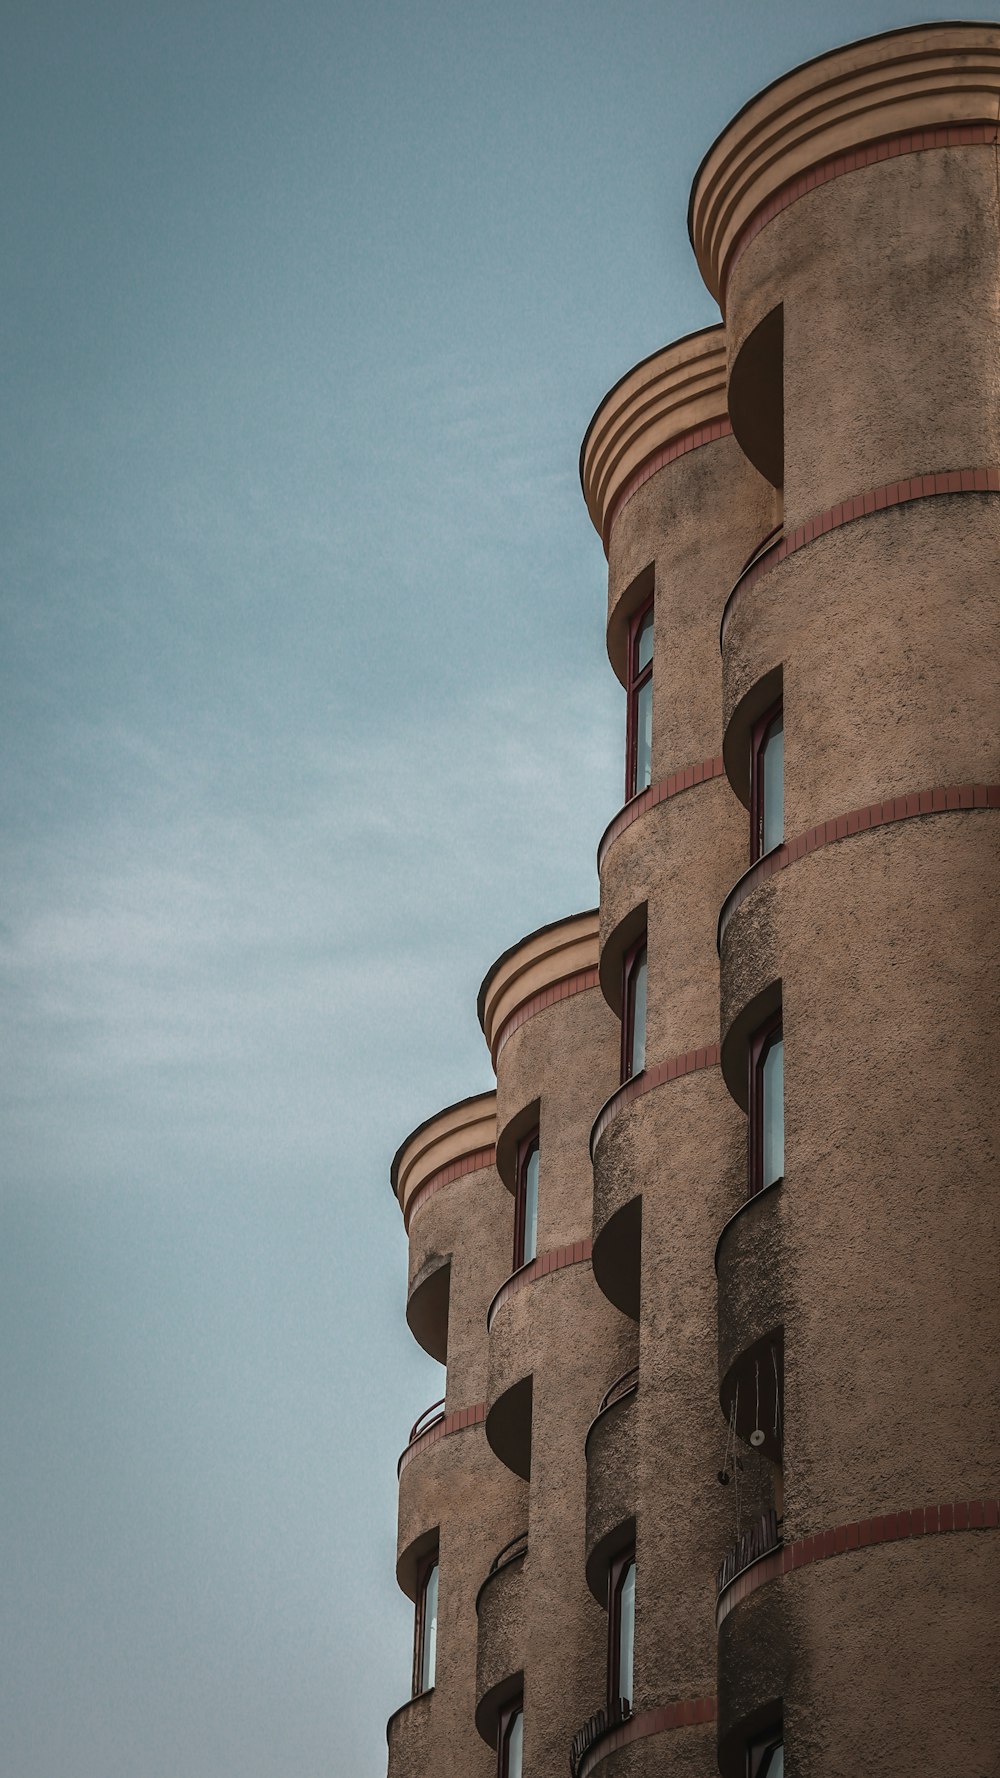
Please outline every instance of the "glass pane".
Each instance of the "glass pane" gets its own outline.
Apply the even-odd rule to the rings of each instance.
[[[770,1042],[765,1054],[762,1071],[763,1163],[762,1185],[767,1185],[783,1176],[784,1168],[783,1071],[783,1038],[779,1035]]]
[[[779,715],[768,729],[761,748],[760,763],[762,790],[761,849],[764,854],[782,843],[784,831],[783,782],[783,716]]]
[[[422,1631],[420,1691],[430,1690],[435,1684],[437,1621],[438,1609],[438,1566],[436,1562],[431,1569],[424,1584],[422,1607]]]
[[[635,641],[635,658],[634,673],[639,674],[653,659],[653,610],[651,606],[639,627]]]
[[[635,695],[635,747],[632,791],[637,794],[651,783],[652,709],[652,678],[643,684]]]
[[[633,1689],[635,1604],[635,1563],[633,1559],[626,1570],[619,1595],[619,1656],[617,1680],[617,1695],[631,1704]]]
[[[524,1234],[522,1263],[526,1264],[535,1258],[537,1253],[538,1194],[539,1176],[539,1149],[536,1143],[526,1159],[524,1171]]]
[[[518,1710],[512,1720],[508,1731],[504,1769],[505,1778],[522,1778],[523,1736],[523,1712]]]
[[[767,1752],[759,1769],[758,1778],[783,1778],[783,1743],[779,1742]]]
[[[633,964],[629,979],[630,1012],[631,1020],[631,1047],[629,1059],[629,1078],[643,1071],[645,1062],[647,985],[647,952],[644,946]]]

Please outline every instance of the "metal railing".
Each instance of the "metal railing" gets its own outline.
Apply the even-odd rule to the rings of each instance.
[[[502,1567],[526,1554],[528,1545],[528,1532],[525,1530],[509,1540],[495,1556],[490,1564],[487,1579],[498,1572]]]
[[[634,1366],[613,1382],[605,1393],[599,1405],[597,1412],[597,1418],[617,1401],[621,1399],[638,1386],[639,1366]]]
[[[412,1445],[419,1436],[444,1419],[444,1412],[445,1398],[440,1398],[424,1411],[413,1424],[406,1445]]]
[[[716,1573],[716,1593],[717,1599],[724,1590],[745,1569],[780,1546],[782,1541],[781,1522],[774,1508],[769,1508],[755,1519],[724,1558]]]
[[[572,1739],[570,1755],[571,1778],[578,1778],[586,1756],[602,1737],[628,1719],[632,1715],[631,1705],[627,1700],[619,1699],[602,1708],[589,1718]]]

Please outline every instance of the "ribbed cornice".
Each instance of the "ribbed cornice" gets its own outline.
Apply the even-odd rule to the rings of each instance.
[[[772,84],[746,105],[713,144],[696,175],[689,208],[689,232],[702,275],[712,295],[723,305],[727,270],[732,256],[756,215],[785,186],[810,169],[871,142],[945,125],[997,124],[1000,105],[1000,25],[954,22],[908,28],[864,40],[809,61]]]
[[[401,1144],[391,1163],[390,1181],[407,1223],[411,1205],[416,1195],[431,1177],[469,1157],[493,1150],[496,1138],[496,1094],[491,1090],[446,1107],[418,1126]]]
[[[596,986],[599,951],[599,911],[587,910],[536,930],[514,945],[495,962],[484,979],[478,995],[478,1015],[492,1057],[496,1060],[503,1032],[520,1009],[530,1005],[536,1011],[567,996],[563,985]]]
[[[709,440],[696,436],[715,422],[727,422],[725,333],[720,325],[691,334],[660,349],[628,371],[603,399],[590,422],[581,448],[580,470],[583,493],[593,523],[606,547],[617,510],[643,478],[643,472],[657,456],[687,441],[685,449]]]

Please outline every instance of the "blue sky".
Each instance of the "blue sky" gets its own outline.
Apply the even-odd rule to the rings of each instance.
[[[852,37],[936,15],[917,5],[670,4],[319,4],[317,0],[15,1],[7,6],[0,92],[4,251],[0,258],[0,496],[3,890],[0,918],[4,1179],[0,1201],[0,1702],[6,1771],[27,1778],[381,1778],[386,1715],[406,1696],[411,1620],[393,1581],[395,1459],[411,1421],[442,1386],[404,1324],[405,1243],[387,1169],[401,1135],[439,1105],[490,1084],[474,999],[485,968],[521,932],[596,900],[595,841],[621,799],[621,697],[603,650],[604,562],[579,495],[576,453],[594,405],[630,363],[714,316],[686,243],[685,206],[696,163],[735,108],[786,67]]]

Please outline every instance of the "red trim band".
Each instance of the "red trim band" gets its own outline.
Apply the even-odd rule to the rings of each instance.
[[[909,1538],[971,1529],[996,1528],[1000,1514],[1000,1503],[996,1498],[927,1506],[846,1523],[785,1545],[755,1562],[734,1578],[720,1595],[716,1610],[717,1628],[736,1604],[772,1579],[826,1558],[883,1543],[894,1542]]]
[[[465,1155],[432,1173],[410,1197],[404,1217],[404,1226],[407,1232],[417,1208],[444,1186],[458,1178],[493,1165],[495,1161],[495,1145],[490,1145]]]
[[[507,1016],[500,1026],[494,1040],[493,1062],[494,1068],[509,1037],[537,1012],[583,991],[597,986],[599,982],[597,966],[566,977],[526,999]]]
[[[716,1699],[714,1695],[691,1700],[683,1700],[637,1713],[607,1731],[588,1751],[579,1767],[578,1778],[587,1778],[608,1755],[622,1747],[646,1737],[683,1727],[711,1723],[716,1720]]]
[[[631,798],[613,818],[600,840],[597,857],[598,872],[612,844],[633,822],[648,810],[694,786],[725,775],[724,758],[720,755],[677,771],[664,780],[650,786]]]
[[[435,1422],[408,1445],[399,1458],[397,1473],[398,1477],[418,1452],[422,1452],[442,1438],[470,1427],[482,1424],[485,1420],[486,1404],[482,1402],[468,1408],[454,1411]]]
[[[600,1137],[624,1106],[659,1086],[693,1072],[719,1066],[719,1045],[715,1043],[671,1058],[666,1062],[647,1069],[623,1083],[609,1098],[599,1112],[592,1129],[590,1139],[591,1160]]]
[[[717,940],[719,949],[731,918],[757,885],[807,854],[843,839],[880,826],[913,818],[953,811],[1000,807],[1000,784],[970,783],[959,786],[940,786],[873,803],[817,825],[766,854],[748,869],[730,891],[720,911]]]
[[[732,427],[727,416],[690,429],[675,438],[667,445],[646,458],[622,485],[610,506],[604,524],[602,541],[607,555],[613,525],[625,504],[652,475],[671,462],[697,448],[732,434]]]
[[[856,149],[818,163],[782,186],[749,218],[732,243],[721,279],[721,309],[725,312],[729,280],[742,253],[769,222],[803,196],[837,178],[880,162],[916,152],[943,147],[996,145],[998,137],[996,122],[969,125],[943,124],[922,130],[885,136]]]
[[[732,588],[723,611],[720,642],[724,644],[730,615],[742,594],[775,565],[827,533],[873,513],[929,497],[962,493],[1000,493],[1000,469],[992,466],[917,475],[888,483],[837,504],[814,516],[793,532],[778,538],[771,546],[753,557]]]
[[[494,1317],[499,1308],[526,1285],[536,1279],[575,1264],[591,1260],[592,1241],[589,1237],[582,1240],[555,1248],[539,1255],[513,1273],[501,1286],[491,1302],[487,1314],[487,1331],[491,1328]]]

